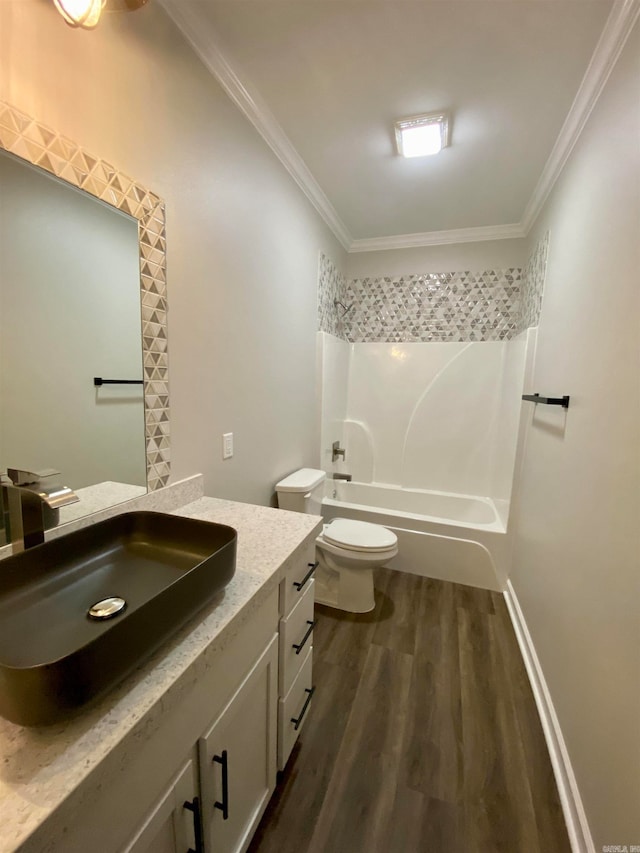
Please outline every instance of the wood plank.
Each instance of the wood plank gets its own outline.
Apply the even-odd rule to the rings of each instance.
[[[376,583],[384,599],[372,636],[372,642],[406,654],[414,654],[417,628],[420,621],[419,611],[422,597],[420,593],[429,580],[416,575],[404,574],[396,571],[383,570],[376,572]]]
[[[316,605],[315,611],[318,624],[314,632],[314,653],[327,663],[362,671],[376,627],[387,619],[392,619],[394,610],[392,603],[382,588],[386,579],[381,582],[377,582],[375,590],[375,607],[373,611],[363,614],[349,613],[321,605]]]
[[[353,703],[360,681],[357,671],[337,667],[322,660],[313,660],[316,691],[308,712],[309,716],[284,771],[280,775],[277,791],[271,800],[247,853],[295,853],[306,849],[312,830],[324,803]]]
[[[414,852],[423,851],[431,853],[465,853],[469,849],[465,843],[465,838],[463,833],[462,810],[460,806],[438,800],[434,798],[427,798],[423,809],[422,830],[423,846]],[[524,849],[517,853],[525,853]],[[515,849],[510,852],[515,853]]]
[[[542,727],[529,681],[505,602],[502,600],[496,604],[496,618],[497,638],[506,676],[504,682],[505,689],[510,693],[531,791],[540,849],[546,853],[570,853],[571,849],[559,795]]]
[[[393,812],[393,816],[386,843],[376,850],[386,853],[464,853],[465,849],[462,833],[461,807],[432,798],[411,789],[398,787]]]
[[[496,597],[501,598],[498,594],[491,591],[460,584],[454,584],[458,606],[472,613],[484,613],[493,615],[495,612],[495,603]]]
[[[452,803],[459,802],[462,793],[463,771],[460,666],[458,647],[457,609],[454,585],[425,579],[419,599],[416,652],[414,658],[408,702],[408,716],[400,779],[401,784],[436,799]]]
[[[407,704],[413,657],[371,644],[331,781],[326,800],[318,820],[309,848],[310,853],[333,851],[376,850],[391,821],[407,711]]]
[[[371,614],[348,614],[322,607],[317,608],[318,624],[314,633],[314,681],[318,688],[308,721],[251,846],[250,853],[541,853],[569,853],[570,847],[537,712],[503,599],[499,594],[450,583],[382,570],[376,572],[376,607]]]
[[[465,830],[466,849],[480,853],[521,850],[531,853],[541,853],[526,766],[512,704],[504,683],[506,675],[499,652],[496,634],[496,616],[460,607],[458,613],[462,694],[462,723],[463,735]]]
[[[425,796],[416,790],[397,786],[392,812],[393,816],[387,830],[387,836],[383,850],[393,853],[403,853],[410,851],[418,851],[430,849],[425,845],[423,837],[423,817]]]

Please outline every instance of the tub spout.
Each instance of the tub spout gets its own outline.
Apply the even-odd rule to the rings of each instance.
[[[352,481],[352,476],[351,474],[339,473],[333,473],[332,475],[332,479],[337,480],[343,480],[348,482]]]

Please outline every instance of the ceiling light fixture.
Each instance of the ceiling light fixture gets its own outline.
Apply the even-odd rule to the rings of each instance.
[[[449,144],[448,131],[448,116],[442,113],[413,116],[396,122],[395,126],[396,140],[398,152],[403,157],[417,157],[437,154],[443,148]]]
[[[73,27],[77,27],[87,29],[91,29],[95,27],[99,20],[105,0],[54,0],[54,4],[64,19],[66,23]]]
[[[53,0],[54,4],[66,22],[69,26],[87,29],[92,29],[98,24],[101,13],[106,4],[107,0]],[[140,8],[146,4],[149,0],[109,0],[109,9],[116,11],[133,11]]]

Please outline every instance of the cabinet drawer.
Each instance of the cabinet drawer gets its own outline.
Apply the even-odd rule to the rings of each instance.
[[[317,566],[315,554],[315,540],[308,545],[299,561],[289,569],[285,578],[280,585],[280,616],[286,617],[307,590],[310,581]]]
[[[312,675],[312,648],[310,648],[299,672],[289,692],[284,699],[279,699],[278,726],[278,769],[283,770],[310,709],[313,696]]]
[[[279,679],[279,697],[285,697],[289,691],[306,658],[307,651],[311,647],[313,640],[314,602],[314,589],[315,583],[312,578],[307,584],[301,598],[297,603],[289,615],[280,620]]]

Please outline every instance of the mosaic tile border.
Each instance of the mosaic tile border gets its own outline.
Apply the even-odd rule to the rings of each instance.
[[[548,230],[540,239],[532,251],[527,262],[523,275],[520,313],[518,322],[517,333],[521,332],[528,328],[538,326],[540,319],[545,286],[548,252],[550,235]]]
[[[350,342],[441,342],[496,341],[509,339],[516,334],[521,312],[520,307],[522,272],[520,268],[496,270],[431,273],[392,277],[365,278],[346,281],[327,257],[321,254],[319,268],[318,295],[318,328]],[[345,316],[336,312],[333,302],[336,298],[351,307]]]
[[[515,330],[519,313],[521,271],[518,267],[504,270],[488,270],[478,273],[467,271],[460,272],[432,273],[394,277],[356,279],[347,282],[347,302],[355,305],[345,318],[347,339],[353,342],[443,342],[498,341],[510,338]]]
[[[343,309],[336,305],[336,300],[342,301],[345,305],[349,305],[346,301],[346,279],[337,269],[331,260],[321,252],[319,256],[318,279],[318,330],[329,333],[335,336],[345,339],[345,328],[343,320]]]
[[[140,258],[140,269],[147,487],[153,491],[166,485],[170,475],[170,426],[167,324],[166,247],[165,208],[162,199],[105,161],[86,152],[75,143],[7,103],[0,100],[0,148],[43,169],[135,218],[138,223]]]

